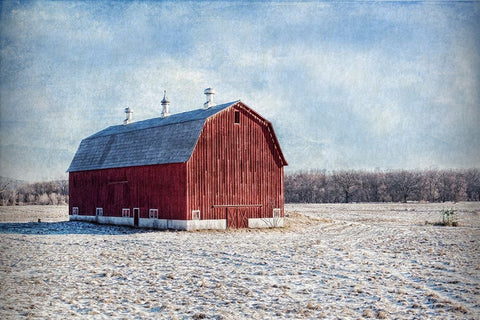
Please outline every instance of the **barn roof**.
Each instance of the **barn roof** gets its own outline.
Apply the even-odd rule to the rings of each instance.
[[[67,172],[83,171],[101,169],[135,166],[186,162],[191,156],[204,125],[206,119],[232,106],[241,101],[235,101],[212,107],[208,109],[199,109],[176,114],[163,118],[155,118],[131,123],[127,125],[118,125],[109,127],[82,140]],[[274,144],[279,145],[273,133]],[[286,165],[285,160],[280,150],[280,156]],[[270,123],[265,120],[266,124],[271,127]]]

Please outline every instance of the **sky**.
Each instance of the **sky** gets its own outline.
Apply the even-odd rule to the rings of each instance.
[[[480,167],[480,3],[467,1],[254,1],[140,2],[118,1],[8,1],[0,2],[0,176],[30,181],[65,178],[67,169],[82,139],[108,126],[121,124],[125,118],[124,107],[133,108],[136,121],[160,116],[163,91],[167,91],[172,114],[199,108],[206,102],[203,90],[210,86],[216,89],[215,101],[219,103],[240,100],[271,121],[289,165],[285,172],[314,169],[339,170],[376,170]]]

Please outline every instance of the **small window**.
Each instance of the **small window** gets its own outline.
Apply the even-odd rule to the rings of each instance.
[[[273,217],[276,218],[280,218],[281,216],[281,209],[279,208],[274,208],[273,211]]]
[[[98,208],[97,206],[96,211],[96,215],[99,216],[103,216],[103,208]]]
[[[192,213],[192,220],[200,220],[200,210],[193,210]]]
[[[152,219],[158,219],[158,209],[149,209],[149,218]]]
[[[235,117],[234,122],[235,124],[239,124],[240,122],[240,113],[239,111],[235,111],[234,114],[234,119]]]
[[[72,210],[72,215],[78,215],[79,213],[79,208],[77,207],[73,207]]]
[[[128,208],[123,208],[122,211],[122,217],[130,217],[130,209]]]

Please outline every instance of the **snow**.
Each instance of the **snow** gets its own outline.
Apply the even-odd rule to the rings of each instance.
[[[68,206],[62,205],[30,205],[28,206],[0,206],[0,223],[13,222],[37,222],[39,218],[44,222],[52,222],[67,221],[69,220],[68,213]]]
[[[33,223],[0,223],[0,319],[30,318],[37,319],[91,318],[95,319],[120,318],[225,319],[306,318],[366,318],[397,319],[426,318],[457,319],[479,319],[480,309],[480,203],[410,204],[327,204],[316,205],[286,204],[286,228],[277,229],[182,232],[145,230],[77,222]],[[440,221],[442,208],[457,209],[460,227],[442,227],[424,223]]]

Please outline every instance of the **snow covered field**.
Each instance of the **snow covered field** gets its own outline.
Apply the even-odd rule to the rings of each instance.
[[[47,205],[31,205],[29,206],[0,206],[0,223],[11,222],[37,222],[39,218],[43,222],[51,222],[68,221],[68,206],[64,205],[53,206],[53,205],[45,206]]]
[[[330,204],[314,205],[286,204],[287,227],[275,230],[248,230],[185,232],[143,230],[75,222],[35,223],[0,223],[0,319],[55,319],[78,318],[106,319],[110,318],[143,319],[163,318],[194,319],[336,318],[347,319],[369,318],[392,319],[480,319],[480,203],[442,204]],[[424,222],[439,222],[442,208],[458,210],[459,227],[439,227]],[[57,211],[59,219],[66,214],[66,207]],[[7,221],[5,211],[0,211],[0,221]]]

